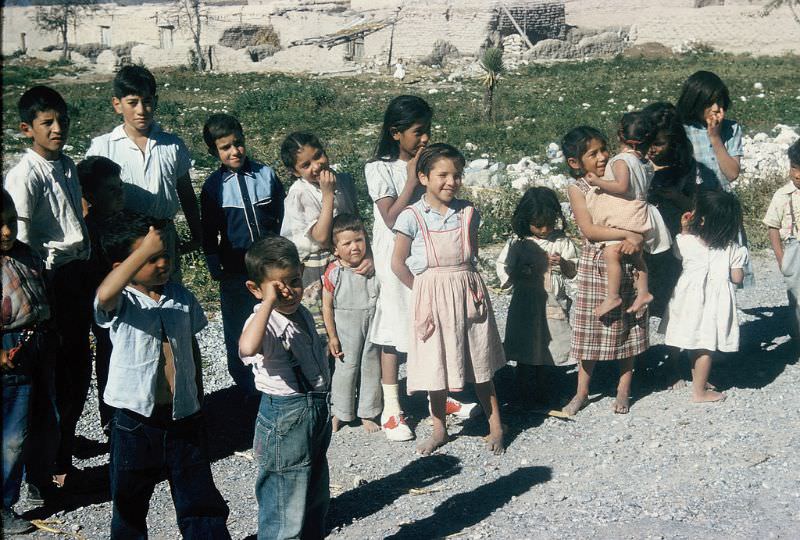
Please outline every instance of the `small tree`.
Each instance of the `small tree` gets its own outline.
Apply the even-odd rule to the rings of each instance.
[[[764,7],[762,11],[762,15],[768,15],[778,8],[785,6],[789,8],[796,23],[800,25],[800,4],[800,0],[769,0]]]
[[[486,49],[480,63],[481,67],[486,73],[483,79],[485,90],[483,103],[484,107],[484,115],[487,120],[494,120],[493,108],[494,92],[500,76],[505,70],[502,57],[503,53],[501,49],[494,47]]]
[[[202,49],[201,42],[203,27],[203,19],[208,20],[208,16],[207,9],[201,7],[201,0],[174,0],[173,5],[169,13],[169,17],[174,21],[176,27],[188,30],[192,37],[194,49],[193,50],[193,66],[195,70],[202,71],[206,69],[206,60]]]
[[[62,42],[62,59],[67,59],[70,57],[68,37],[68,30],[70,26],[76,27],[80,19],[84,16],[99,9],[96,4],[96,0],[59,0],[54,4],[43,6],[38,6],[32,18],[39,29],[49,32],[52,31],[58,31],[61,36]]]

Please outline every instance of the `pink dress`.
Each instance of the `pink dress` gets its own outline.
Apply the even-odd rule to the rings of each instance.
[[[461,226],[446,231],[429,231],[423,217],[417,209],[411,206],[425,245],[428,263],[427,269],[415,277],[412,293],[413,319],[409,341],[407,390],[409,394],[415,391],[461,390],[467,382],[484,383],[492,380],[494,372],[507,363],[486,286],[472,263],[473,251],[469,236],[470,224],[474,211],[470,205],[462,209]]]

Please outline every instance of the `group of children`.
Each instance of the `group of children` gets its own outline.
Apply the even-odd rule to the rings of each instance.
[[[169,479],[181,533],[187,537],[227,538],[228,507],[215,486],[206,449],[202,412],[203,390],[197,333],[208,323],[194,295],[180,284],[179,253],[201,244],[212,278],[218,282],[228,369],[244,395],[260,395],[253,447],[259,470],[255,485],[260,538],[322,538],[330,496],[327,454],[332,432],[358,419],[368,432],[382,430],[391,441],[414,438],[400,406],[398,363],[407,357],[407,393],[427,391],[434,430],[416,449],[427,455],[448,442],[447,414],[470,418],[482,410],[488,421],[487,450],[503,453],[503,427],[492,375],[509,360],[515,360],[522,396],[547,402],[545,366],[578,365],[578,390],[563,412],[575,415],[586,403],[595,362],[619,360],[621,373],[614,411],[627,413],[634,358],[648,348],[647,306],[664,291],[652,286],[647,259],[671,250],[684,269],[671,284],[663,327],[668,345],[689,351],[695,402],[723,399],[708,383],[712,354],[738,348],[734,285],[742,281],[747,260],[739,202],[727,189],[738,173],[742,130],[724,116],[731,103],[724,85],[715,74],[700,71],[688,79],[677,105],[623,115],[619,131],[620,153],[610,160],[605,136],[593,127],[577,127],[564,136],[561,148],[574,181],[566,192],[584,242],[580,250],[565,233],[566,219],[555,191],[530,187],[514,212],[511,237],[496,261],[502,287],[513,287],[505,340],[501,342],[487,288],[477,270],[479,213],[469,201],[457,198],[466,161],[455,147],[430,141],[432,108],[418,96],[397,96],[388,105],[374,156],[364,170],[375,217],[371,239],[359,215],[353,177],[332,170],[323,144],[313,133],[293,132],[281,143],[281,161],[294,179],[287,193],[273,169],[247,156],[243,126],[229,114],[212,114],[203,127],[204,142],[221,166],[205,180],[198,205],[188,174],[191,164],[185,143],[155,124],[156,84],[151,72],[140,66],[126,66],[115,75],[112,104],[124,123],[92,141],[86,159],[77,166],[62,152],[70,128],[66,104],[54,90],[39,85],[20,98],[21,130],[33,145],[5,179],[2,215],[3,317],[3,531],[25,532],[31,525],[13,512],[24,471],[30,498],[46,501],[73,482],[73,439],[91,379],[89,330],[95,335],[95,360],[103,427],[111,441],[112,537],[144,537],[150,496],[164,475]],[[792,309],[798,311],[800,141],[790,148],[791,182],[776,193],[765,220],[776,256],[787,281]],[[173,220],[180,204],[193,239],[181,247]],[[451,397],[472,382],[481,407]]]

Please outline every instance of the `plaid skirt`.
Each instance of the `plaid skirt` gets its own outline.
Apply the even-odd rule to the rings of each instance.
[[[603,256],[601,246],[584,242],[577,270],[577,289],[576,300],[572,307],[572,334],[569,358],[570,362],[587,361],[610,361],[631,358],[645,351],[649,347],[648,334],[648,316],[646,311],[641,317],[625,313],[625,309],[630,306],[635,296],[632,265],[623,263],[623,277],[620,289],[620,294],[623,300],[622,305],[601,318],[595,316],[594,309],[606,298],[607,286],[606,265]]]

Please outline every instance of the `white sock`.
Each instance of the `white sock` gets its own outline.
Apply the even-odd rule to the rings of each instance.
[[[399,402],[399,388],[397,384],[382,384],[383,396],[383,408],[382,417],[387,418],[394,415],[397,415],[402,411]]]

